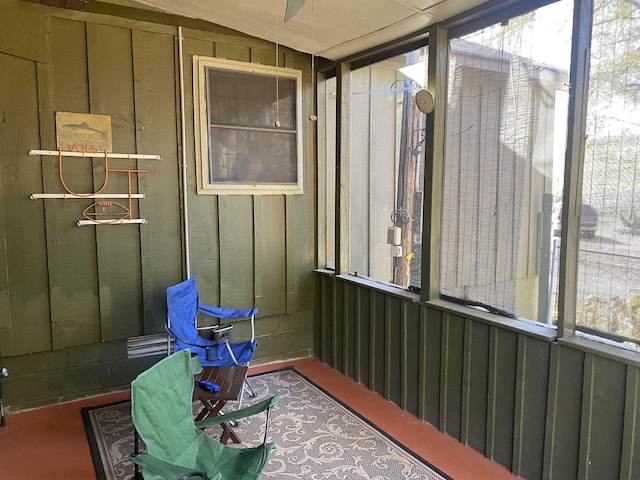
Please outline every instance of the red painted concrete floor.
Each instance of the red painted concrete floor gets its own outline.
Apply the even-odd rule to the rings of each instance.
[[[6,416],[6,427],[0,428],[0,480],[25,480],[38,479],[55,480],[96,479],[80,412],[81,407],[103,404],[130,398],[126,391],[42,408]],[[441,433],[435,428],[421,421],[316,359],[304,359],[295,361],[252,367],[249,373],[257,373],[293,365],[300,372],[348,405],[412,451],[424,458],[456,480],[512,480],[517,478],[499,465],[488,460],[472,449],[463,446],[452,438]]]

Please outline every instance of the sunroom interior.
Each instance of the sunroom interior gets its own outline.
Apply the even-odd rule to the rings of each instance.
[[[295,1],[300,10],[289,13],[287,0],[217,3],[159,0],[0,0],[0,202],[3,245],[0,261],[0,367],[7,369],[0,396],[9,421],[14,413],[124,389],[136,375],[166,355],[165,288],[194,276],[203,302],[230,308],[258,308],[256,366],[312,357],[524,479],[631,479],[640,477],[640,266],[640,57],[640,5],[635,0],[457,0]],[[83,193],[122,192],[119,202],[95,202]],[[249,336],[240,325],[233,337]]]

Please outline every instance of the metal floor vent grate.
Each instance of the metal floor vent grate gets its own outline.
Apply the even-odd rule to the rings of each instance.
[[[133,358],[161,354],[166,354],[172,351],[174,341],[173,337],[168,340],[168,334],[156,334],[154,335],[149,335],[129,338],[127,341],[127,348],[128,358]]]

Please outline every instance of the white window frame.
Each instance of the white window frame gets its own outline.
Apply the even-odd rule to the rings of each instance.
[[[202,56],[193,56],[194,107],[196,168],[197,178],[197,194],[224,195],[231,194],[252,195],[279,194],[291,195],[303,193],[303,146],[302,123],[302,74],[300,70],[257,64],[248,63]],[[297,169],[297,181],[293,183],[210,183],[209,178],[209,127],[207,117],[206,70],[210,68],[223,69],[235,72],[243,72],[279,78],[294,79],[296,86],[296,120],[295,124],[296,140],[295,160]]]

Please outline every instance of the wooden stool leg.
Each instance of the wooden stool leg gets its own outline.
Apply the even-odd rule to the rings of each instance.
[[[240,444],[241,440],[229,425],[225,423],[221,424],[223,431],[220,441],[221,443],[226,445],[230,439],[235,443]]]

